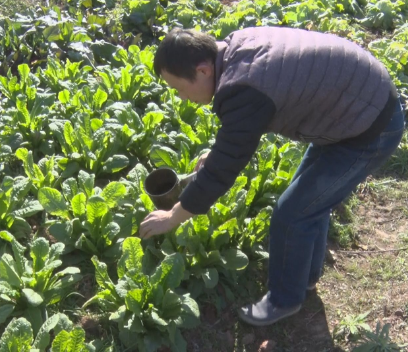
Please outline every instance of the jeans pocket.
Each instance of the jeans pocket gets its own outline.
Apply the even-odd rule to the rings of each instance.
[[[330,171],[325,178],[320,175],[320,184],[325,186],[323,187],[320,186],[321,190],[312,201],[303,208],[302,214],[305,215],[316,213],[329,209],[343,200],[353,189],[357,185],[359,181],[355,181],[356,179],[360,179],[359,174],[366,174],[361,170],[364,170],[365,161],[363,157],[365,151],[362,151],[349,158],[344,158],[344,162],[333,164],[327,163],[327,167]]]
[[[382,132],[379,137],[377,141],[377,152],[375,156],[369,162],[366,166],[366,169],[371,173],[376,170],[383,165],[386,161],[394,152],[397,148],[402,138],[403,134],[404,128],[399,128],[401,129],[395,130]]]

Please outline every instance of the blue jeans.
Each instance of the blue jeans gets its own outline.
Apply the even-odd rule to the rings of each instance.
[[[279,307],[290,307],[302,303],[305,298],[307,285],[318,281],[323,266],[331,209],[345,199],[355,188],[362,181],[376,169],[382,165],[397,147],[402,137],[404,126],[404,116],[399,101],[388,126],[374,141],[360,146],[354,146],[341,143],[321,146],[311,144],[307,150],[300,165],[289,186],[279,199],[273,212],[270,225],[269,290],[271,303]]]

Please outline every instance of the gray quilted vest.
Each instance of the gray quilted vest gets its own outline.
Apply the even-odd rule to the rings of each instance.
[[[389,74],[383,65],[369,53],[354,43],[334,35],[297,29],[278,27],[258,27],[244,29],[233,33],[222,42],[218,42],[219,52],[216,63],[216,93],[233,85],[248,85],[262,92],[273,100],[277,110],[267,131],[281,134],[292,139],[321,144],[331,143],[356,136],[368,129],[384,107],[388,99],[392,84]]]

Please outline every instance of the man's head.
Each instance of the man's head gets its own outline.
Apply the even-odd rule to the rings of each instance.
[[[177,89],[181,98],[190,100],[197,103],[206,104],[211,103],[215,88],[215,62],[217,54],[217,46],[214,38],[206,34],[191,30],[185,30],[177,28],[168,33],[159,46],[154,59],[154,69],[156,74],[161,77],[173,88]]]

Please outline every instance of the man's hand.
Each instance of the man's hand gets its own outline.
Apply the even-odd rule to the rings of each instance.
[[[163,234],[172,230],[172,229],[193,216],[193,214],[183,209],[179,201],[170,211],[157,210],[147,215],[141,224],[139,230],[140,238],[147,239],[153,236]]]
[[[173,223],[171,216],[171,211],[158,210],[149,214],[143,221],[140,226],[139,233],[141,238],[147,239],[155,235],[163,234],[172,230],[177,224]]]
[[[206,153],[201,155],[198,160],[196,165],[194,171],[198,171],[200,168],[204,166],[205,161],[207,158],[210,152],[208,152]]]

